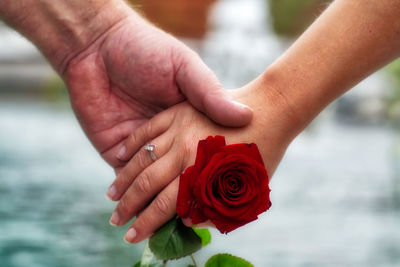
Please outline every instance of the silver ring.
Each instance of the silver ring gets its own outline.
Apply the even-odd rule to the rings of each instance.
[[[156,156],[153,152],[156,146],[155,145],[147,144],[144,147],[144,149],[148,151],[152,160],[155,161],[156,161],[157,157]]]

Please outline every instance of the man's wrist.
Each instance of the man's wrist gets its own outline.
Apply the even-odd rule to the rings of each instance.
[[[17,0],[11,4],[7,3],[0,4],[0,15],[7,23],[29,39],[37,46],[48,59],[55,69],[60,73],[64,71],[70,59],[84,50],[108,31],[127,17],[136,14],[121,0],[106,0],[84,1],[77,0],[63,1],[54,1],[50,0],[38,1],[34,0],[22,1]]]

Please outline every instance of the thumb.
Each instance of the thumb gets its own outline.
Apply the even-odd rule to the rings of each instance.
[[[185,58],[176,75],[177,84],[181,91],[193,106],[207,115],[211,119],[224,126],[238,127],[247,125],[252,120],[252,110],[245,105],[233,100],[227,91],[222,86],[216,76],[204,63],[197,54],[190,52],[188,57]]]

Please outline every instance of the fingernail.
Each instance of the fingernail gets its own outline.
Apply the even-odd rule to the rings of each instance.
[[[253,109],[246,105],[237,101],[233,100],[232,99],[232,103],[233,103],[237,106],[238,106],[242,108],[248,109],[253,111]]]
[[[119,222],[120,218],[118,212],[114,211],[112,214],[111,218],[109,223],[113,226],[117,226]]]
[[[113,200],[113,199],[116,195],[117,194],[117,190],[115,185],[112,185],[108,190],[107,194],[106,195],[108,199]]]
[[[134,228],[130,228],[126,234],[124,240],[127,242],[132,243],[135,238],[137,235],[137,233],[135,229]]]
[[[183,219],[182,220],[183,224],[188,227],[190,227],[194,224],[191,223],[191,219],[189,218],[185,218]]]
[[[118,153],[116,157],[119,159],[121,159],[124,155],[126,151],[126,147],[124,146],[122,146]]]

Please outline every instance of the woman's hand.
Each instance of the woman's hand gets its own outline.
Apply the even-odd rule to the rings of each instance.
[[[138,216],[125,237],[128,242],[138,242],[146,238],[176,214],[176,203],[179,181],[179,176],[186,168],[194,163],[198,141],[212,135],[222,135],[226,137],[227,143],[257,143],[263,158],[268,172],[271,177],[283,155],[288,144],[295,134],[291,126],[294,119],[292,112],[280,98],[280,94],[273,90],[261,90],[262,81],[259,79],[234,93],[234,98],[254,108],[254,119],[249,126],[242,128],[227,128],[219,126],[214,123],[187,103],[179,104],[157,115],[133,133],[125,142],[126,152],[121,158],[125,160],[131,159],[126,166],[118,175],[108,192],[108,197],[119,202],[110,221],[112,225],[123,225],[135,216]],[[157,159],[153,162],[148,151],[144,150],[143,146],[149,143],[155,146],[154,153]]]

